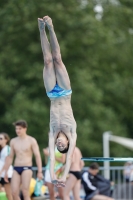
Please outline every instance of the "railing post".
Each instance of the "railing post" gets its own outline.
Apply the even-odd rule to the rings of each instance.
[[[109,141],[111,133],[113,132],[110,131],[106,131],[108,132],[104,132],[103,135],[103,157],[110,157],[110,156]],[[110,179],[110,168],[109,170],[110,166],[110,162],[109,161],[105,161],[107,162],[104,162],[104,176],[105,178]]]

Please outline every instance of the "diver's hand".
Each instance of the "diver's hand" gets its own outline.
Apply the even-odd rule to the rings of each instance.
[[[66,183],[66,178],[64,177],[59,178],[61,179],[56,179],[52,180],[52,183],[57,187],[65,187]]]
[[[52,178],[52,184],[53,184],[57,187],[62,187],[59,180],[57,178],[55,174],[54,175]]]
[[[66,178],[64,177],[62,177],[57,180],[58,182],[56,186],[59,187],[65,187],[66,183]]]
[[[52,180],[52,183],[57,187],[65,187],[65,182],[64,182],[61,180]]]

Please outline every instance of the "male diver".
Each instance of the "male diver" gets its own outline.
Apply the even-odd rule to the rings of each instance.
[[[76,140],[77,136],[76,131],[76,124],[71,106],[71,95],[72,91],[71,89],[69,77],[65,66],[62,61],[60,49],[54,29],[54,27],[51,19],[48,15],[42,18],[38,18],[38,22],[40,34],[42,50],[44,59],[44,64],[43,77],[47,95],[50,99],[51,103],[50,112],[50,124],[49,139],[50,161],[50,171],[52,183],[58,187],[65,186],[66,177],[68,175],[71,164],[73,152],[76,144]],[[65,169],[63,175],[59,180],[54,173],[55,153],[55,144],[61,153],[67,153],[66,158],[66,162]],[[47,27],[49,31],[50,39],[50,44],[49,44],[45,30],[45,27]]]

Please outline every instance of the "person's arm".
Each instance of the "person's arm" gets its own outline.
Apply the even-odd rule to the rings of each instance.
[[[0,177],[1,175],[5,170],[5,176],[6,174],[6,173],[9,167],[8,166],[9,160],[9,156],[7,156],[5,160],[5,163],[0,171]],[[9,164],[9,166],[10,166],[10,165]]]
[[[80,162],[80,165],[81,171],[82,169],[85,165],[84,161],[82,159]],[[82,157],[81,156],[81,158],[82,158]]]
[[[60,158],[56,156],[55,157],[56,161],[57,161],[64,164],[66,159],[66,155],[64,154],[62,154],[62,156]]]
[[[85,182],[87,186],[90,191],[96,191],[98,189],[94,186],[93,186],[88,177],[88,172],[84,172],[82,176],[82,180]]]
[[[83,160],[80,159],[80,168],[82,171],[82,167],[83,168],[85,164]],[[82,158],[83,157],[81,152],[79,148],[80,157]]]
[[[45,159],[45,164],[47,164],[48,160],[49,153],[48,148],[44,148],[43,151]]]
[[[37,176],[40,181],[43,177],[42,170],[42,164],[39,148],[37,142],[33,137],[32,144],[32,150],[35,157],[37,168],[38,166],[38,171]]]
[[[49,133],[49,149],[50,163],[50,174],[52,182],[53,182],[53,184],[56,179],[55,173],[54,173],[55,159],[55,139],[53,135],[53,133]]]
[[[5,163],[2,169],[4,171],[8,171],[9,168],[13,161],[14,155],[15,154],[14,151],[14,146],[13,148],[14,144],[14,139],[12,139],[10,143],[10,153],[6,158]]]
[[[84,161],[82,159],[80,162],[80,165],[81,171],[82,169],[85,165]]]
[[[8,155],[5,160],[5,163],[0,171],[0,177],[2,173],[7,169],[8,169],[7,166],[7,164],[9,160],[9,159],[8,157],[7,159]]]
[[[72,134],[72,135],[69,139],[69,147],[66,158],[66,162],[65,169],[63,175],[61,179],[62,182],[65,182],[66,180],[66,178],[69,172],[72,160],[74,149],[76,145],[77,134]]]

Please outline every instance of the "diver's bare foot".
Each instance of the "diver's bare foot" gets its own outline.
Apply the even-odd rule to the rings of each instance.
[[[38,18],[38,26],[40,30],[44,30],[45,26],[45,23],[42,18]]]
[[[49,30],[53,29],[53,25],[52,20],[49,16],[45,16],[44,18],[43,16],[43,20],[47,26]]]

